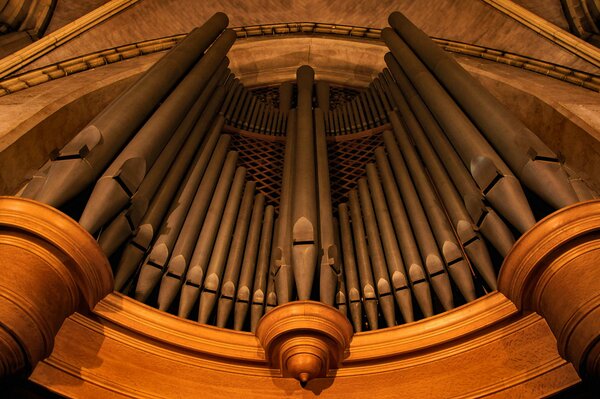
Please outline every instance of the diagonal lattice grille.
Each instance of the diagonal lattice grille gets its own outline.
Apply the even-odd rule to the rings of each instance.
[[[239,152],[239,165],[247,168],[248,178],[257,182],[257,191],[264,194],[268,203],[278,208],[282,181],[285,143],[282,139],[274,140],[272,136],[264,135],[257,135],[249,136],[245,134],[235,133],[232,137],[232,149]],[[332,200],[334,206],[347,200],[348,191],[356,186],[357,180],[365,174],[365,166],[370,162],[374,162],[374,150],[383,144],[380,131],[364,137],[340,141],[329,141],[328,146],[330,176]]]
[[[381,132],[379,132],[368,136],[351,140],[339,141],[333,141],[328,143],[329,162],[332,199],[335,208],[340,203],[346,201],[349,190],[356,187],[358,179],[365,175],[365,166],[369,163],[375,161],[374,150],[379,146],[383,145]]]
[[[279,140],[272,140],[272,136],[265,136],[265,139],[248,136],[243,134],[232,134],[231,149],[239,152],[238,165],[247,168],[247,172],[248,180],[253,180],[257,183],[256,190],[265,195],[266,203],[271,204],[278,208],[283,170],[283,159],[285,143]]]

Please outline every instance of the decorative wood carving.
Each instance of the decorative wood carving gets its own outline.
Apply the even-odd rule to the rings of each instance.
[[[509,297],[521,310],[534,310],[544,317],[557,339],[559,353],[573,364],[581,375],[599,378],[600,374],[600,266],[600,201],[594,200],[576,204],[558,211],[539,222],[518,241],[505,260],[499,276],[499,290]]]
[[[279,306],[264,316],[260,321],[257,328],[256,334],[261,343],[272,366],[279,369],[284,377],[292,377],[304,384],[315,378],[324,377],[328,374],[329,370],[338,368],[352,339],[352,327],[347,318],[334,308],[319,302],[311,301],[296,301]]]
[[[36,364],[52,352],[55,336],[66,318],[78,309],[93,308],[98,301],[113,289],[112,273],[108,261],[92,237],[72,219],[53,208],[37,202],[13,197],[0,197],[0,283],[0,379],[18,374],[29,374]]]
[[[66,320],[56,338],[55,349],[50,357],[40,362],[31,377],[32,381],[64,396],[92,398],[123,397],[153,398],[160,397],[195,397],[200,392],[203,397],[279,398],[284,397],[354,398],[375,397],[413,398],[479,397],[488,395],[496,397],[545,397],[580,382],[572,365],[560,357],[556,348],[556,340],[543,318],[533,312],[523,316],[503,294],[496,292],[440,315],[402,326],[355,334],[339,369],[330,371],[326,377],[311,380],[304,389],[293,379],[282,377],[280,371],[270,368],[258,339],[251,333],[228,330],[200,324],[165,313],[116,293],[110,294],[98,303],[91,314],[75,313]]]

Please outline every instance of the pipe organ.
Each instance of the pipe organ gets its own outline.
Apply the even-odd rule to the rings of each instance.
[[[228,70],[226,54],[234,39],[217,15],[192,34],[162,60],[178,66],[182,77],[151,100],[144,97],[147,117],[140,112],[142,82],[163,80],[169,73],[159,72],[160,62],[63,148],[27,187],[22,195],[61,207],[90,183],[79,176],[104,147],[106,154],[96,168],[94,185],[78,222],[96,237],[115,268],[115,288],[163,311],[218,326],[250,330],[266,310],[267,295],[278,304],[310,299],[334,306],[336,296],[347,299],[336,304],[352,320],[355,331],[394,326],[446,311],[495,290],[498,267],[518,237],[536,222],[524,190],[550,201],[554,208],[597,196],[589,187],[579,199],[554,154],[433,43],[399,14],[393,14],[383,37],[391,52],[386,55],[387,66],[367,88],[348,88],[332,107],[329,83],[313,79],[316,71],[306,65],[297,70],[297,80],[271,89],[267,99],[264,90],[248,88]],[[119,104],[129,102],[138,121],[127,130],[131,140],[102,127],[103,120],[124,113]],[[271,293],[251,286],[249,277],[239,286],[242,264],[266,275],[252,277],[257,281],[273,280]],[[193,53],[206,52],[198,60],[190,59],[188,68],[175,58],[182,49],[193,44],[196,36],[205,40]],[[253,291],[253,321],[248,306],[234,306],[241,288],[247,301]],[[268,268],[257,268],[259,246],[270,249]],[[272,227],[265,206],[273,207],[277,227],[274,233],[261,230]],[[526,162],[519,180],[509,167],[508,162]],[[102,137],[96,148],[84,140],[93,131]],[[354,146],[343,160],[338,153],[344,145]],[[67,153],[80,142],[84,144],[76,157]],[[346,173],[337,163],[354,169]],[[111,134],[122,140],[111,144]],[[332,190],[332,171],[337,182]]]
[[[256,332],[263,316],[295,301],[317,301],[336,308],[351,324],[354,333],[403,325],[444,313],[498,290],[499,269],[518,238],[552,211],[599,196],[571,170],[566,171],[558,157],[470,75],[402,15],[394,12],[382,37],[390,52],[385,55],[386,67],[365,87],[340,87],[319,79],[319,71],[305,65],[298,67],[295,80],[270,87],[247,87],[229,68],[228,51],[236,39],[224,14],[217,14],[183,40],[97,116],[35,174],[18,195],[59,208],[73,218],[93,236],[112,265],[115,291],[178,317],[233,330]],[[315,376],[300,370],[297,378],[304,383]]]

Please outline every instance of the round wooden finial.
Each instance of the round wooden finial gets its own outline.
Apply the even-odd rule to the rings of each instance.
[[[329,370],[337,368],[344,357],[345,351],[349,345],[353,331],[350,322],[337,310],[320,302],[308,301],[296,301],[279,306],[267,314],[260,320],[256,332],[258,338],[272,367],[280,369],[283,376],[296,378],[303,386],[312,379],[326,376]]]

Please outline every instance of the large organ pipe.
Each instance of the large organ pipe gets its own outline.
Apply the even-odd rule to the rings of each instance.
[[[366,130],[369,128],[362,102],[361,101],[360,96],[355,97],[355,102],[360,120],[361,122],[360,121],[361,130]]]
[[[339,111],[337,108],[332,111],[333,127],[333,131],[334,135],[335,135],[339,134],[341,130],[338,116],[339,112]]]
[[[207,323],[218,298],[219,290],[224,288],[221,284],[225,268],[239,268],[242,260],[244,246],[249,225],[256,182],[246,182],[241,200],[237,198],[237,191],[230,193],[220,226],[204,281],[200,297],[198,320],[201,323]],[[217,319],[217,326],[224,327],[227,320],[222,316]],[[231,291],[229,296],[234,297]],[[236,187],[232,185],[232,191]]]
[[[378,317],[377,302],[379,292],[376,292],[370,260],[367,248],[366,237],[357,191],[352,189],[349,193],[349,204],[351,216],[354,244],[356,252],[356,257],[362,290],[365,312],[367,317],[369,328],[372,330],[378,329]],[[388,299],[383,302],[392,303],[391,295],[388,295]]]
[[[429,291],[429,287],[421,268],[414,276],[408,276],[402,258],[397,239],[394,230],[382,186],[379,180],[376,168],[374,164],[366,165],[367,179],[374,206],[375,214],[377,221],[385,256],[393,286],[394,292],[405,321],[408,322],[413,321],[412,306],[409,282],[410,280],[416,288],[414,292],[420,307],[425,317],[433,315],[433,310]]]
[[[369,129],[375,127],[376,125],[374,121],[374,116],[367,100],[366,94],[365,91],[364,91],[359,94],[360,104],[363,109],[367,123],[367,126]]]
[[[354,253],[354,246],[348,211],[348,205],[345,203],[339,205],[338,209],[340,229],[342,254],[343,254],[343,271],[345,279],[345,283],[351,318],[355,331],[358,332],[362,331],[362,317],[361,292],[356,263],[356,259]]]
[[[454,60],[446,54],[427,36],[399,12],[394,12],[389,17],[390,24],[429,68],[480,130],[492,144],[523,183],[556,208],[560,208],[575,203],[578,199],[568,181],[566,173],[562,168],[556,155],[530,130],[512,113],[510,112],[475,79]]]
[[[232,97],[224,114],[227,123],[231,123],[232,118],[234,113],[238,106],[239,101],[244,92],[244,86],[239,81],[233,92]]]
[[[417,155],[413,146],[395,111],[392,111],[390,117],[397,142],[424,208],[431,227],[442,253],[451,276],[467,301],[475,300],[475,290],[469,266],[456,239],[454,232],[445,212],[436,195],[433,187],[426,174],[423,166]],[[391,137],[387,135],[384,139],[389,150],[393,146]],[[492,268],[489,255],[487,259],[488,265],[482,265]],[[397,152],[394,147],[393,153]],[[480,253],[478,260],[481,260]]]
[[[234,126],[238,126],[243,116],[244,111],[248,104],[252,95],[248,90],[244,88],[240,97],[239,102],[235,108],[230,121],[230,124]]]
[[[338,262],[339,271],[337,275],[337,291],[335,295],[335,306],[347,319],[348,315],[348,311],[345,278],[343,272],[343,263],[341,253],[340,255],[338,251]],[[336,249],[339,251],[340,249],[340,241],[339,224],[337,219],[333,218],[334,241]]]
[[[390,133],[383,138],[388,138],[386,145],[390,158],[386,158],[383,148],[379,148],[375,150],[376,158],[379,164],[385,165],[388,161],[390,163],[403,199],[406,206],[409,217],[412,230],[414,234],[432,286],[443,307],[447,310],[454,307],[453,297],[448,275],[441,257],[434,237],[430,227],[424,210],[410,176],[405,163],[399,151],[393,142],[393,138]]]
[[[221,107],[220,111],[220,115],[221,114],[225,116],[227,111],[230,109],[230,106],[233,99],[234,94],[237,92],[238,88],[242,86],[238,78],[234,78],[231,83],[229,87],[227,89],[227,95],[225,98],[224,102]]]
[[[204,102],[199,98],[182,122],[140,186],[138,191],[132,196],[130,205],[117,216],[102,232],[99,243],[108,257],[133,233],[148,210],[153,198],[170,179],[174,179],[179,182],[184,172],[184,165],[189,164],[198,147],[210,129],[219,104],[224,95],[224,89],[220,86],[214,94],[214,101],[210,103],[208,107],[204,108]],[[170,187],[173,193],[177,190],[171,183]],[[216,84],[216,80],[211,80],[210,85]],[[172,174],[170,165],[176,172]]]
[[[422,313],[427,316],[433,313],[431,294],[427,278],[419,252],[419,248],[416,241],[401,197],[390,166],[383,152],[376,150],[376,161],[382,184],[389,207],[390,215],[399,244],[401,252],[410,280],[412,288]]]
[[[210,164],[205,174],[196,191],[190,207],[185,216],[185,221],[179,233],[176,241],[166,264],[166,272],[162,277],[159,291],[158,302],[159,309],[164,310],[168,309],[178,292],[181,286],[183,277],[190,266],[189,262],[199,234],[208,211],[208,208],[219,177],[220,169],[224,152],[214,164]],[[231,152],[225,162],[223,172],[232,174],[235,167],[236,156]]]
[[[253,95],[249,106],[248,111],[242,123],[242,128],[245,130],[252,130],[252,128],[250,128],[250,123],[255,114],[257,107],[258,99],[254,96]]]
[[[366,90],[367,94],[373,99],[373,103],[375,104],[375,109],[377,113],[379,116],[380,122],[381,124],[385,123],[386,118],[386,114],[384,105],[383,104],[374,87],[372,82]]]
[[[161,281],[161,289],[159,293],[159,307],[161,302],[164,310],[168,307],[174,295],[172,291],[176,289],[182,277],[189,266],[189,255],[198,234],[197,230],[202,223],[196,224],[192,218],[186,219],[191,209],[191,215],[198,217],[206,214],[202,200],[207,202],[212,195],[215,185],[221,190],[233,173],[237,156],[237,152],[231,152],[225,160],[226,146],[221,145],[210,159],[209,167],[204,167],[205,172],[200,182],[189,180],[179,196],[180,202],[174,202],[168,216],[163,222],[157,238],[143,263],[136,288],[136,299],[143,300],[147,298],[166,272],[166,281]],[[224,171],[220,169],[225,161]],[[181,235],[181,229],[185,229]]]
[[[265,198],[263,194],[257,194],[254,200],[254,204],[247,239],[245,245],[241,269],[236,269],[235,267],[227,268],[223,280],[223,287],[219,298],[217,319],[228,319],[235,300],[234,317],[234,329],[241,330],[245,320],[249,305],[253,278],[256,268],[256,264],[260,261],[259,254],[259,247],[264,216],[264,229],[267,229],[267,216],[265,213]]]
[[[369,88],[365,89],[363,93],[366,100],[366,105],[370,110],[370,111],[373,116],[373,127],[381,125],[382,121],[381,120],[382,114],[380,114],[374,99],[369,89],[367,89]]]
[[[358,180],[358,189],[362,214],[367,236],[368,249],[374,276],[378,293],[379,303],[385,320],[388,327],[396,325],[393,297],[395,297],[402,314],[405,320],[409,321],[413,321],[411,298],[406,279],[401,273],[396,273],[397,288],[391,285],[389,275],[379,233],[372,203],[367,183],[365,177]],[[397,269],[392,272],[399,272]]]
[[[514,237],[502,220],[493,209],[484,204],[482,194],[454,148],[447,138],[429,110],[397,63],[393,58],[389,58],[389,66],[395,70],[396,82],[402,90],[402,95],[393,80],[389,70],[384,70],[384,75],[388,80],[390,89],[396,98],[406,98],[419,123],[442,161],[450,177],[463,198],[467,210],[478,227],[504,258],[514,243]]]
[[[375,78],[373,82],[372,83],[374,90],[375,94],[380,98],[383,105],[385,111],[388,112],[392,110],[393,108],[391,100],[388,97],[385,91],[379,78]]]
[[[273,240],[274,254],[274,259],[273,272],[279,302],[282,304],[290,302],[294,283],[294,275],[292,269],[292,229],[291,225],[295,160],[296,134],[296,115],[297,111],[294,109],[289,112],[288,124],[286,134],[283,171],[280,200],[279,205],[279,213],[278,226]]]
[[[207,269],[212,262],[211,257],[212,250],[219,257],[223,256],[222,251],[230,237],[226,238],[219,237],[221,229],[227,229],[230,218],[234,217],[242,195],[246,171],[245,167],[238,167],[233,177],[228,173],[224,180],[220,178],[211,201],[209,209],[193,252],[181,291],[178,315],[187,319],[200,294],[200,289],[207,273]]]
[[[512,223],[521,233],[527,230],[536,223],[524,193],[519,182],[510,169],[440,84],[402,40],[393,30],[385,28],[382,35],[393,52],[386,54],[385,59],[393,75],[394,60],[398,62],[451,141],[480,188],[496,209]]]
[[[343,128],[343,132],[341,132],[346,134],[351,133],[351,127],[350,129],[351,124],[349,118],[348,111],[346,105],[347,104],[343,104],[338,107],[341,117]]]
[[[256,131],[257,129],[257,124],[259,116],[261,115],[264,104],[262,101],[257,101],[257,104],[254,109],[249,123],[249,130],[252,131]]]
[[[176,84],[224,29],[228,23],[227,15],[218,12],[201,27],[192,31],[183,41],[145,73],[139,80],[116,99],[96,117],[61,150],[49,166],[45,181],[33,199],[58,207],[78,194],[98,177],[130,137],[135,133],[154,110],[156,106]],[[227,30],[223,35],[222,43],[235,40],[235,33]]]
[[[194,103],[199,93],[203,108],[209,100],[212,93],[205,89],[211,79],[218,83],[219,78],[218,68],[226,68],[228,61],[223,58],[235,40],[235,34],[231,31],[225,31],[162,104],[114,160],[96,183],[79,222],[84,228],[93,233],[124,207],[139,187],[170,138]]]
[[[197,187],[215,150],[215,154],[222,153],[224,158],[231,136],[223,136],[219,137],[224,120],[222,116],[218,116],[214,123],[208,138],[202,145],[197,153],[186,178],[182,180],[176,175],[183,175],[189,163],[189,159],[194,153],[190,144],[190,150],[182,152],[169,173],[168,177],[153,200],[130,241],[125,248],[117,268],[115,276],[115,290],[120,290],[133,274],[144,257],[156,235],[167,212],[171,209],[171,213],[187,213],[187,208],[190,204]],[[181,217],[173,217],[170,222],[163,222],[169,226],[177,220],[183,222]],[[172,208],[172,200],[180,206]],[[193,132],[190,137],[196,137]],[[182,186],[178,189],[180,180]]]
[[[320,301],[326,304],[333,306],[337,281],[340,273],[338,246],[336,246],[333,219],[333,211],[331,197],[330,179],[328,163],[326,135],[324,124],[323,111],[319,108],[314,110],[315,128],[315,143],[317,172],[318,198],[319,242],[321,250],[320,271]]]
[[[356,98],[351,102],[352,112],[356,123],[356,127],[358,131],[362,131],[365,130],[364,123],[362,119],[362,116],[359,111],[357,103],[357,98]]]
[[[277,223],[274,216],[274,207],[270,205],[266,207],[260,241],[259,252],[252,286],[251,309],[251,331],[254,332],[259,320],[263,315],[266,304],[268,279],[270,279],[270,271],[274,246],[273,238],[277,233]],[[243,324],[243,318],[236,313],[236,318],[235,325],[241,329]],[[240,301],[238,293],[238,301],[236,301],[236,310]]]
[[[267,134],[271,134],[272,132],[271,126],[275,115],[275,110],[273,106],[269,106],[268,111],[268,116],[264,125],[264,129],[260,132]]]
[[[158,188],[169,168],[195,124],[202,126],[202,136],[209,130],[210,124],[218,110],[220,103],[222,88],[215,94],[215,89],[226,71],[226,66],[229,61],[225,58],[209,81],[207,85],[170,137],[164,148],[152,148],[160,153],[134,193],[131,181],[126,178],[127,174],[123,167],[116,177],[102,177],[95,186],[81,217],[79,223],[91,232],[95,231],[108,221],[128,203],[132,205],[137,203],[137,207],[147,207],[148,203]],[[128,149],[138,137],[137,134],[130,144],[122,151],[126,154]],[[137,162],[130,151],[128,163]],[[141,216],[145,213],[145,209],[134,209]],[[208,101],[213,96],[217,98],[207,106]],[[119,185],[128,185],[127,193]],[[141,155],[141,149],[137,148],[137,156]],[[138,134],[144,131],[145,126]],[[170,133],[167,129],[165,133]]]
[[[469,257],[487,284],[492,290],[496,289],[496,277],[487,248],[476,230],[473,222],[463,202],[437,155],[429,143],[421,127],[403,97],[398,92],[397,100],[398,108],[409,131],[418,149],[422,159],[429,172],[438,191],[441,199],[452,221],[459,238]],[[396,114],[389,118],[397,118]],[[510,234],[507,228],[505,233]]]
[[[298,96],[298,103],[296,119],[296,143],[295,150],[292,211],[292,268],[299,300],[306,300],[310,298],[312,286],[318,255],[318,205],[317,188],[315,183],[317,175],[315,165],[315,140],[313,126],[312,94],[313,88],[314,72],[312,68],[305,65],[297,69]],[[282,303],[281,298],[277,298]]]

